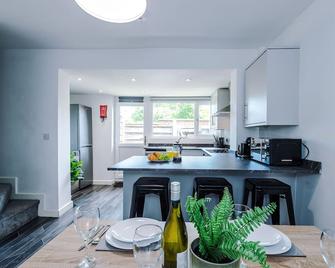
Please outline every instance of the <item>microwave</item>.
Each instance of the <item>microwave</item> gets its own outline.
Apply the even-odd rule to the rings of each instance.
[[[252,138],[250,145],[250,155],[252,160],[271,166],[297,166],[301,165],[302,161],[302,139],[278,139],[256,138]]]

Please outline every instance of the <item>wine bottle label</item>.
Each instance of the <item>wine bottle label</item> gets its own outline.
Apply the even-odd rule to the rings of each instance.
[[[188,250],[184,250],[186,251],[177,254],[177,268],[188,268]]]

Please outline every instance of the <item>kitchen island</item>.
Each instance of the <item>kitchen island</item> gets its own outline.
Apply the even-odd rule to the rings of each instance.
[[[145,156],[134,156],[127,159],[112,166],[109,170],[114,170],[123,171],[123,185],[124,189],[123,206],[123,218],[129,218],[131,200],[133,185],[138,178],[149,176],[153,177],[162,176],[169,177],[171,181],[179,181],[181,184],[181,200],[184,205],[187,196],[192,194],[193,184],[194,178],[199,176],[218,177],[225,178],[232,184],[234,193],[234,199],[235,203],[241,203],[242,199],[244,183],[244,179],[248,177],[259,178],[276,178],[292,186],[292,191],[297,223],[302,223],[307,224],[311,222],[310,214],[307,207],[314,189],[314,184],[321,167],[317,164],[305,165],[301,167],[271,167],[246,159],[236,158],[233,152],[230,153],[210,154],[210,156],[183,156],[181,163],[150,163]],[[161,219],[159,203],[159,198],[153,195],[148,195],[146,199],[144,215],[148,217]],[[284,223],[286,222],[286,206],[284,202],[281,208],[281,217]],[[184,206],[183,213],[187,220],[187,217]]]

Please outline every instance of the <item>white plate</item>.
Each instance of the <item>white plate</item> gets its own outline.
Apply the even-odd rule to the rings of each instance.
[[[143,225],[148,224],[154,224],[159,225],[159,221],[153,219],[145,218],[130,218],[132,219],[127,219],[119,222],[114,225],[112,225],[108,232],[109,233],[116,239],[122,242],[132,243],[136,228]]]
[[[116,239],[113,236],[110,229],[106,232],[105,238],[107,243],[114,247],[121,249],[128,250],[132,250],[133,248],[133,244],[131,243],[123,242]]]
[[[256,242],[259,241],[261,246],[271,246],[276,244],[280,242],[282,238],[281,235],[282,233],[276,229],[268,225],[264,224],[263,224],[248,236],[247,240]]]
[[[280,242],[272,246],[264,247],[265,250],[267,255],[278,255],[286,252],[290,250],[292,246],[292,242],[291,241],[285,234],[281,233],[281,236],[282,238]]]

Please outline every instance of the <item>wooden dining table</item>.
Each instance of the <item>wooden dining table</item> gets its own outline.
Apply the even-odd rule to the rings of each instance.
[[[77,251],[82,242],[79,236],[75,231],[72,224],[59,235],[51,241],[20,266],[26,268],[60,268],[75,267],[84,256],[84,251]],[[272,268],[293,268],[297,267],[312,268],[325,268],[327,267],[322,258],[319,246],[320,230],[313,226],[282,226],[273,226],[286,234],[291,240],[307,257],[289,257],[269,256],[268,261]],[[129,253],[123,253],[100,251],[95,250],[96,246],[91,245],[89,250],[97,259],[97,268],[108,267],[114,268],[118,267],[133,268],[137,268],[133,255]],[[247,262],[247,267],[260,267],[258,264]],[[113,224],[113,221],[107,221],[102,224]]]

